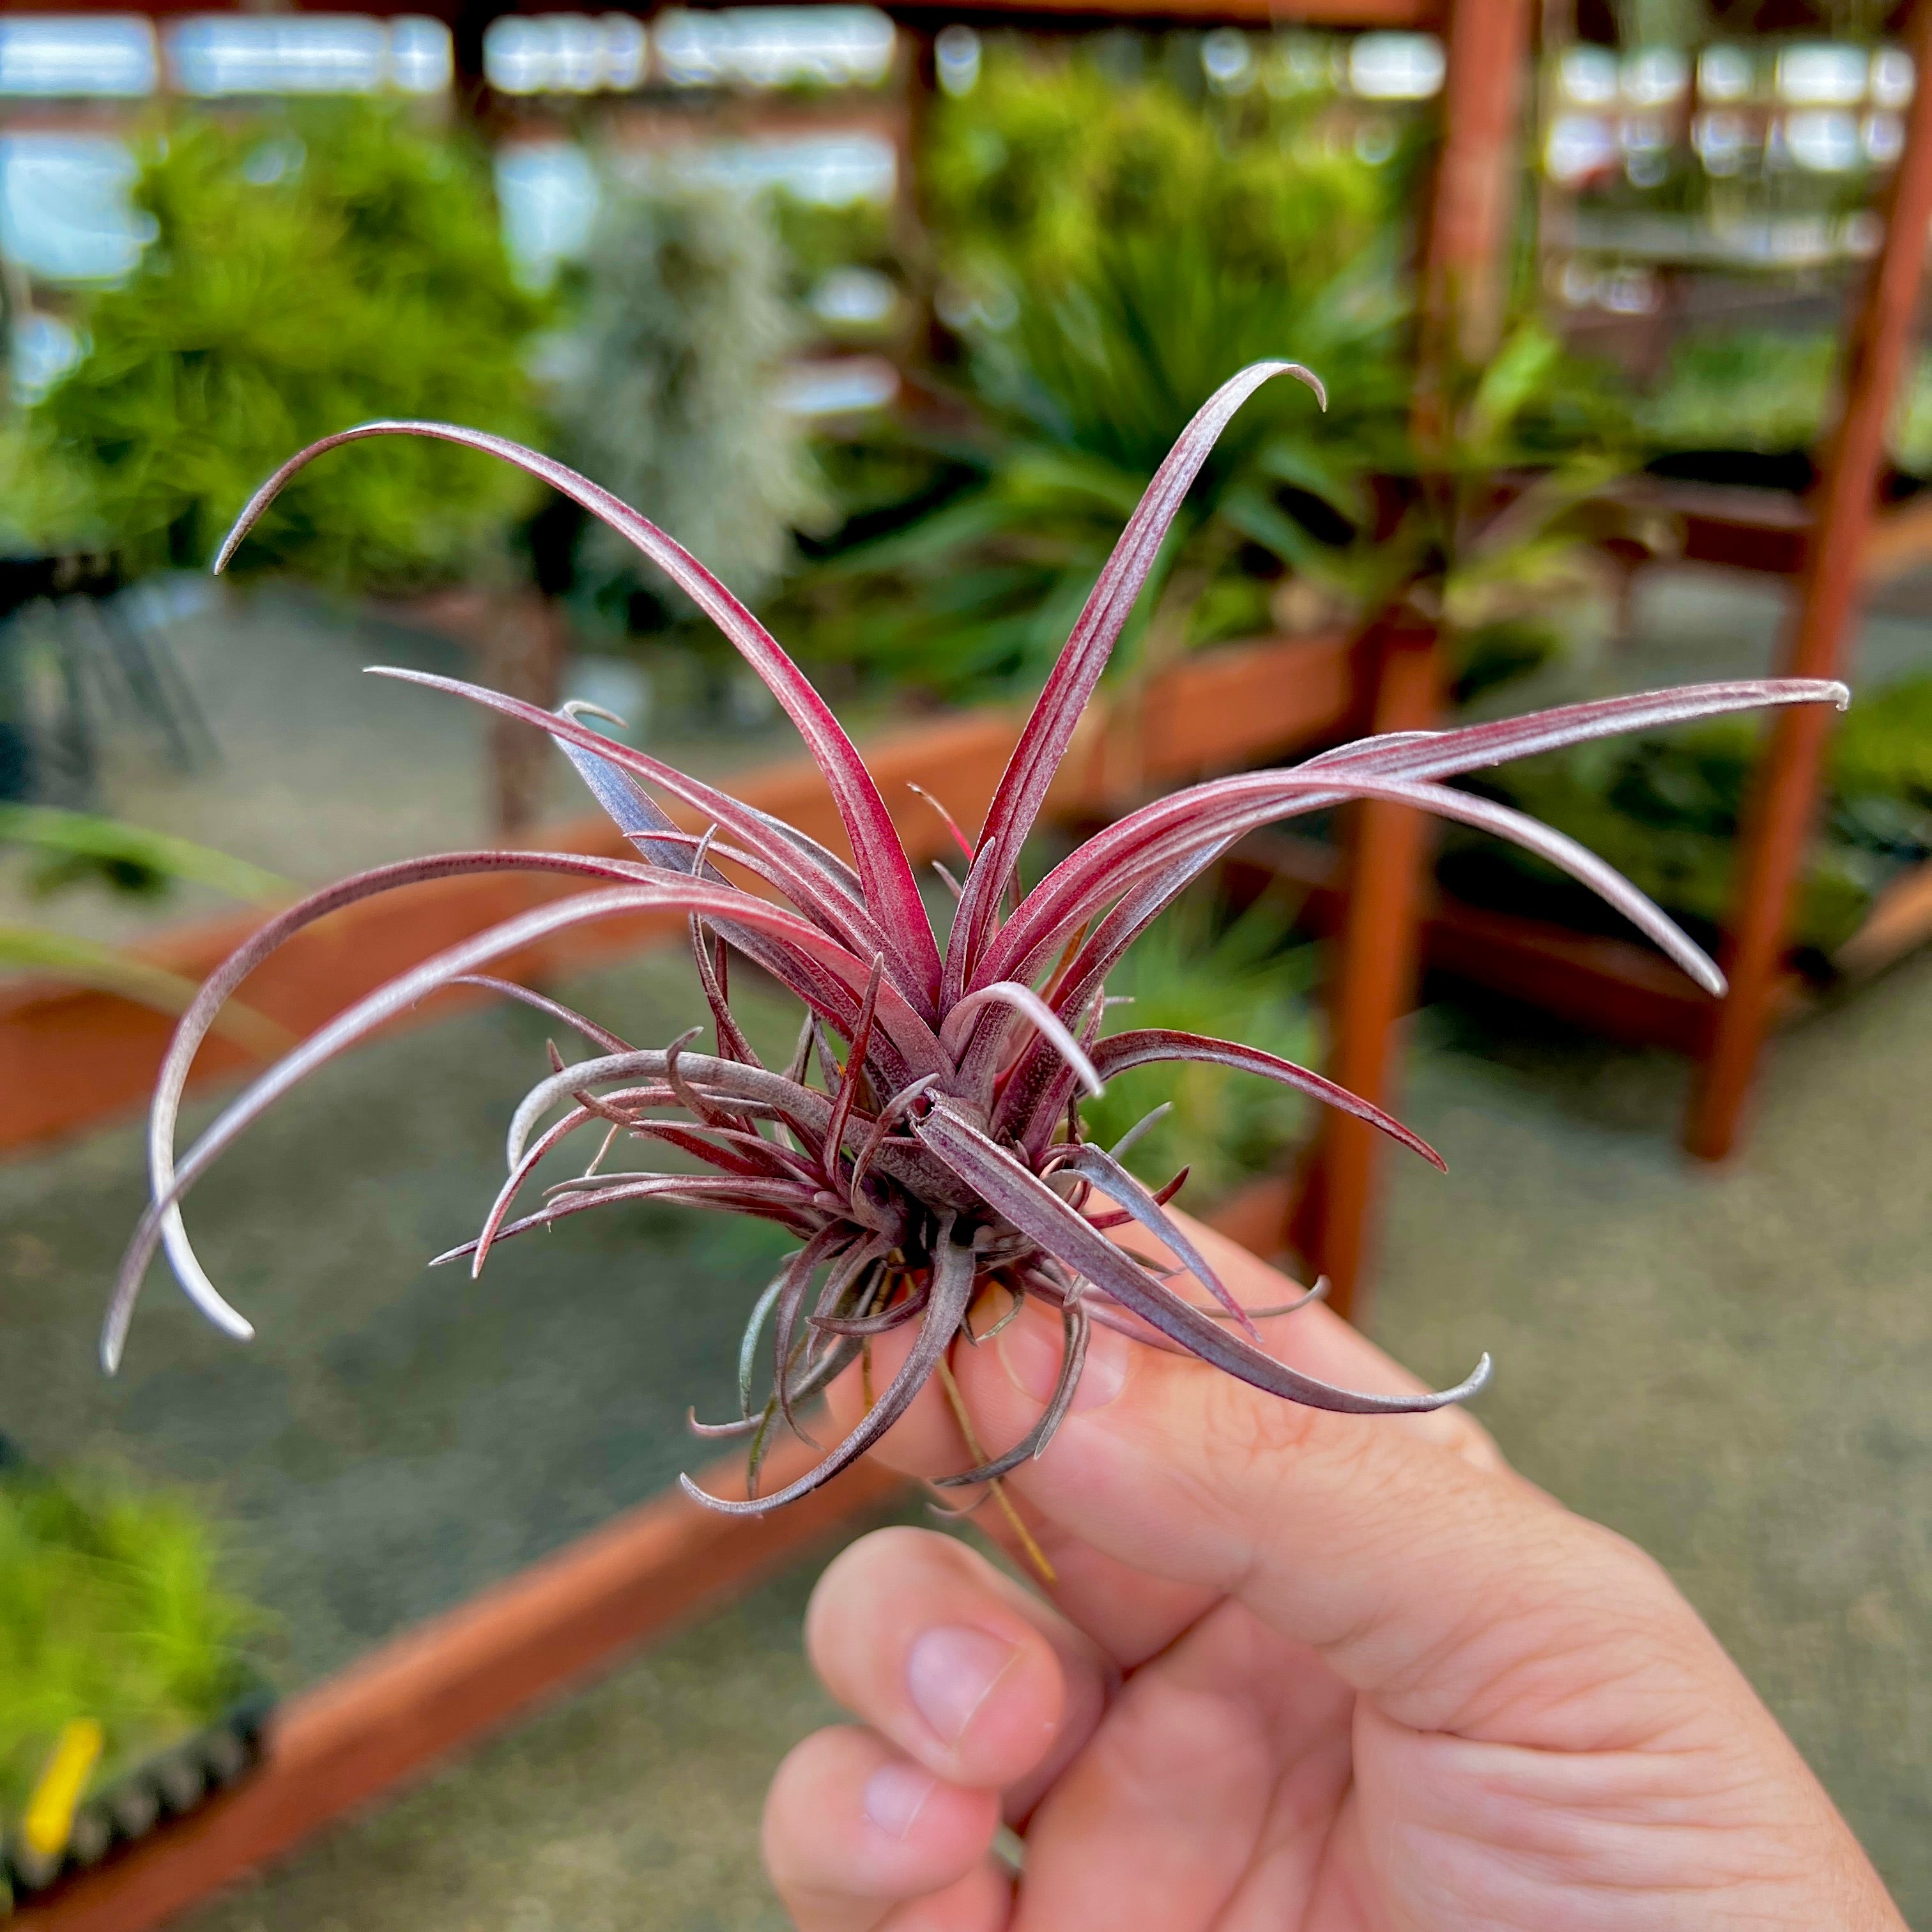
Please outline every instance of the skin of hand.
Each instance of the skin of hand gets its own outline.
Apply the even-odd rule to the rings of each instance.
[[[1058,1574],[1049,1602],[940,1532],[890,1528],[855,1543],[824,1574],[807,1618],[807,1646],[818,1674],[859,1723],[819,1732],[794,1749],[774,1778],[764,1823],[766,1865],[800,1932],[1387,1932],[1484,1928],[1520,1932],[1902,1932],[1903,1921],[1832,1802],[1715,1640],[1653,1560],[1514,1474],[1466,1414],[1357,1418],[1300,1407],[1096,1326],[1076,1406],[1046,1453],[1006,1479],[1009,1493]],[[1042,1411],[1060,1358],[1059,1319],[1035,1306],[980,1347],[956,1346],[952,1366],[980,1441],[992,1451],[1021,1437]],[[1318,1306],[1260,1324],[1271,1352],[1330,1382],[1392,1391],[1418,1384],[1348,1325]],[[973,1462],[940,1389],[930,1384],[880,1452],[898,1469],[930,1479]],[[1283,1279],[1227,1241],[1190,1224],[1211,1264],[1249,1306],[1292,1298]],[[1024,1874],[1016,1880],[989,1850],[1002,1820],[1024,1835]],[[834,1390],[836,1420],[849,1427],[863,1402],[855,1377]],[[890,1375],[904,1343],[875,1350],[875,1376]],[[1010,1548],[996,1509],[975,1519]]]

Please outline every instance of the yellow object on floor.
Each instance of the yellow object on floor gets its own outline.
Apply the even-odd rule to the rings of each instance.
[[[26,1810],[22,1830],[26,1844],[38,1857],[56,1858],[66,1847],[80,1801],[104,1744],[101,1724],[90,1718],[72,1720],[64,1726]]]

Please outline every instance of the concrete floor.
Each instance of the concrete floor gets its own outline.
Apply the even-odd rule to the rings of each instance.
[[[1469,1006],[1435,1007],[1418,1027],[1408,1114],[1451,1159],[1446,1179],[1410,1163],[1393,1171],[1376,1328],[1424,1375],[1455,1376],[1485,1346],[1499,1364],[1481,1412],[1522,1466],[1569,1502],[1636,1537],[1671,1566],[1820,1770],[1917,1922],[1932,1926],[1932,958],[1912,963],[1779,1043],[1754,1144],[1720,1173],[1690,1170],[1673,1150],[1683,1070],[1665,1058],[1616,1054]],[[97,1379],[91,1345],[108,1271],[141,1196],[137,1135],[125,1128],[0,1172],[0,1426],[45,1456],[108,1454],[204,1487],[238,1528],[254,1585],[281,1619],[278,1673],[304,1682],[654,1491],[691,1459],[683,1406],[723,1398],[737,1328],[770,1256],[759,1240],[667,1214],[575,1225],[524,1252],[504,1250],[481,1285],[420,1270],[424,1256],[468,1232],[488,1194],[505,1112],[541,1062],[543,1026],[500,1011],[374,1048],[320,1078],[229,1158],[194,1209],[210,1258],[262,1332],[245,1351],[204,1329],[158,1277],[118,1383]],[[704,1931],[778,1924],[755,1869],[757,1801],[771,1764],[824,1711],[796,1653],[802,1573],[677,1640],[191,1921],[194,1932]],[[215,838],[299,877],[475,836],[474,743],[458,729],[364,739],[360,643],[344,651],[298,610],[276,634],[307,668],[296,753],[237,760],[214,800],[157,781],[155,821]],[[1778,606],[1687,573],[1645,593],[1646,673],[1708,674],[1763,648]],[[682,1030],[695,994],[674,964],[647,962],[588,988],[590,1009],[644,1039]],[[1868,626],[1874,658],[1900,669],[1925,658],[1932,628],[1908,608]],[[375,776],[315,794],[329,764],[326,718],[352,725]],[[241,628],[205,639],[212,676],[253,646]],[[259,722],[238,694],[230,730],[250,746]],[[341,800],[308,828],[308,797]]]

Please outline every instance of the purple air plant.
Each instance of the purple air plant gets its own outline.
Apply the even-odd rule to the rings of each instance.
[[[231,1334],[252,1333],[202,1270],[181,1218],[184,1194],[241,1132],[304,1076],[441,987],[482,985],[534,1006],[584,1036],[595,1056],[566,1066],[556,1053],[509,1124],[506,1179],[476,1238],[439,1258],[481,1266],[494,1243],[593,1209],[650,1198],[760,1216],[784,1226],[800,1244],[752,1310],[740,1359],[740,1415],[699,1432],[752,1437],[754,1468],[772,1430],[894,1329],[911,1332],[910,1352],[854,1428],[807,1474],[769,1496],[706,1504],[740,1514],[772,1509],[819,1486],[878,1442],[944,1361],[985,1291],[1004,1320],[1030,1297],[1059,1312],[1065,1346],[1057,1390],[1027,1438],[949,1481],[985,1483],[1044,1450],[1070,1405],[1094,1322],[1198,1357],[1278,1396],[1357,1414],[1429,1409],[1471,1395],[1487,1378],[1487,1357],[1457,1386],[1419,1396],[1352,1392],[1279,1362],[1166,1206],[1186,1176],[1152,1192],[1082,1132],[1078,1101],[1114,1076],[1156,1060],[1204,1060],[1282,1083],[1364,1120],[1440,1167],[1433,1150],[1382,1110],[1306,1069],[1237,1042],[1167,1030],[1101,1033],[1106,978],[1136,937],[1242,836],[1268,823],[1370,798],[1410,806],[1509,838],[1595,889],[1713,994],[1724,988],[1717,969],[1652,902],[1568,837],[1444,782],[1497,762],[1617,733],[1769,705],[1847,700],[1834,682],[1754,680],[1604,700],[1452,730],[1368,737],[1302,763],[1205,782],[1144,806],[1098,833],[1022,892],[1016,874],[1021,850],[1174,516],[1223,426],[1258,386],[1280,374],[1321,385],[1298,364],[1269,362],[1242,370],[1203,406],[1159,470],[1102,571],[1012,754],[967,864],[943,949],[884,800],[833,713],[759,622],[698,562],[640,514],[560,464],[488,434],[429,422],[371,422],[323,440],[292,459],[255,494],[222,549],[218,570],[291,476],[320,453],[366,436],[422,434],[494,454],[551,484],[631,541],[722,629],[799,728],[831,789],[853,858],[578,721],[456,681],[394,670],[381,674],[452,692],[550,735],[638,854],[634,860],[505,850],[451,854],[375,868],[321,890],[270,921],[212,976],[175,1034],[151,1112],[152,1198],[122,1266],[102,1345],[110,1371],[121,1354],[139,1287],[158,1246],[196,1305]],[[443,951],[351,1006],[251,1084],[178,1162],[175,1124],[190,1063],[220,1007],[259,963],[308,923],[356,900],[430,878],[499,870],[558,874],[585,886]],[[545,997],[488,976],[492,964],[552,934],[603,918],[652,912],[684,914],[714,1050],[695,1051],[694,1035],[643,1049]],[[806,1018],[790,1064],[765,1066],[732,1015],[727,974],[734,951],[797,996]],[[580,1131],[599,1143],[587,1170],[518,1219],[512,1208],[542,1158]],[[606,1171],[616,1142],[674,1149],[703,1172]],[[1132,1257],[1108,1236],[1130,1222],[1159,1238],[1180,1265],[1167,1272]],[[766,1324],[772,1329],[770,1398],[754,1400],[754,1364]],[[681,831],[658,800],[677,800],[708,830]]]

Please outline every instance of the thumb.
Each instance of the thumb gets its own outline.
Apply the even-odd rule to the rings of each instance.
[[[1096,1324],[1075,1405],[1046,1453],[1007,1478],[1033,1510],[1109,1557],[1140,1571],[1236,1598],[1278,1633],[1313,1646],[1342,1678],[1404,1725],[1566,1749],[1632,1747],[1682,1722],[1685,1669],[1714,1673],[1754,1707],[1756,1701],[1655,1564],[1613,1533],[1577,1517],[1504,1467],[1466,1417],[1353,1417],[1306,1408],[1260,1391],[1200,1361],[1148,1348]],[[1060,1363],[1060,1323],[1031,1304],[987,1346],[954,1351],[954,1368],[982,1443],[992,1451],[1025,1434],[1051,1394]],[[1358,1386],[1412,1389],[1414,1379],[1324,1310],[1275,1322],[1271,1348],[1298,1368]],[[1244,1301],[1291,1299],[1283,1279],[1228,1245],[1214,1244],[1209,1257]],[[1618,1686],[1616,1696],[1580,1700],[1568,1693],[1592,1682]]]

